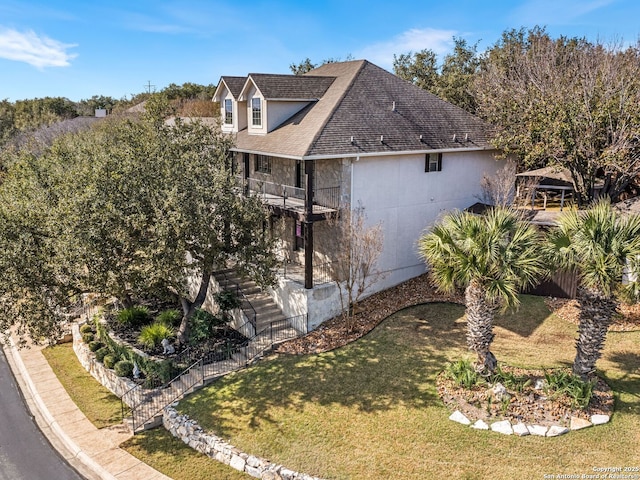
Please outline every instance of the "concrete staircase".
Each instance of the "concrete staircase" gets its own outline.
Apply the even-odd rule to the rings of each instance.
[[[241,308],[244,313],[249,319],[255,317],[256,329],[255,334],[266,331],[271,326],[272,333],[277,336],[279,333],[291,328],[286,321],[286,319],[282,312],[271,296],[264,292],[254,281],[242,276],[233,269],[225,269],[214,273],[214,277],[222,289],[227,290],[233,290],[237,287],[241,293],[242,304]]]
[[[135,397],[129,405],[135,404],[129,422],[133,432],[161,425],[162,419],[162,410],[169,404],[202,387],[218,377],[247,365],[274,344],[295,337],[299,335],[270,296],[262,291],[256,283],[240,276],[232,268],[214,273],[214,277],[223,290],[238,290],[242,303],[241,308],[247,318],[255,319],[255,331],[249,336],[247,344],[239,348],[226,360],[212,362],[206,361],[206,356],[190,369],[174,380],[167,387],[153,390],[133,389],[129,394]]]

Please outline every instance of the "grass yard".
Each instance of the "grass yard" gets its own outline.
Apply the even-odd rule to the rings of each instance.
[[[246,452],[258,455],[296,470],[330,479],[356,479],[373,478],[423,479],[432,476],[461,479],[520,479],[543,478],[544,474],[592,474],[595,466],[640,466],[640,332],[609,333],[605,352],[598,364],[604,377],[616,393],[616,410],[609,424],[554,438],[504,436],[493,432],[477,431],[447,420],[449,413],[437,396],[435,378],[446,362],[468,355],[465,342],[464,307],[455,304],[435,303],[408,308],[392,315],[369,334],[348,346],[320,355],[276,357],[226,377],[180,402],[178,409],[194,418],[206,429],[214,432]],[[573,360],[576,327],[551,314],[540,297],[524,296],[520,311],[499,318],[495,330],[496,336],[492,350],[500,361],[523,368],[569,366]]]
[[[160,428],[140,433],[123,443],[120,447],[142,461],[175,480],[197,480],[202,479],[231,480],[249,479],[249,476],[200,454],[169,434],[165,429]],[[80,364],[70,342],[46,348],[43,353],[58,378],[73,400],[94,425],[99,428],[121,423],[121,406],[120,399],[105,388],[90,375]]]
[[[62,385],[79,408],[84,414],[97,428],[101,428],[121,423],[122,421],[121,404],[120,399],[94,379],[80,364],[70,342],[45,348],[42,352]]]
[[[137,434],[122,444],[122,448],[152,467],[175,480],[247,480],[253,478],[248,475],[215,461],[196,451],[174,437],[162,427]]]

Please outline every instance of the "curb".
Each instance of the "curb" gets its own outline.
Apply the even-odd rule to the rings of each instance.
[[[8,344],[3,345],[5,352],[10,351],[12,360],[17,369],[20,376],[26,385],[32,400],[46,424],[65,447],[72,456],[97,475],[104,480],[118,480],[115,476],[106,470],[83,451],[66,433],[54,418],[44,403],[33,382],[20,355],[11,338],[8,338]]]

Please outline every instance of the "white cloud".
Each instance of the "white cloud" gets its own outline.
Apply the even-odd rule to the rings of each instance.
[[[402,33],[390,40],[384,42],[380,42],[366,47],[359,52],[355,57],[366,59],[384,68],[391,69],[393,64],[393,58],[394,54],[398,55],[410,52],[417,52],[424,49],[430,49],[439,55],[448,53],[452,50],[453,44],[453,37],[457,32],[453,30],[440,30],[429,28],[423,29],[412,29]]]
[[[51,67],[62,67],[70,65],[70,61],[78,55],[66,52],[68,49],[77,46],[77,45],[63,43],[43,35],[38,35],[34,32],[30,30],[22,33],[12,29],[0,28],[0,58],[3,58],[26,63],[38,68]]]

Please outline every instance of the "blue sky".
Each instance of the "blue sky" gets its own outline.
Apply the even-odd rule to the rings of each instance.
[[[315,64],[325,59],[365,58],[391,71],[393,55],[428,48],[444,55],[451,50],[453,36],[464,38],[471,44],[478,42],[480,51],[497,41],[505,29],[544,25],[552,35],[584,36],[592,40],[636,42],[640,35],[640,3],[636,0],[490,0],[430,1],[381,0],[281,1],[226,0],[220,1],[113,0],[69,1],[64,0],[28,1],[3,0],[0,4],[0,99],[14,100],[59,95],[76,101],[98,94],[121,98],[145,91],[148,81],[157,91],[172,83],[217,84],[220,75],[245,75],[249,73],[290,73],[289,65],[310,58]]]

